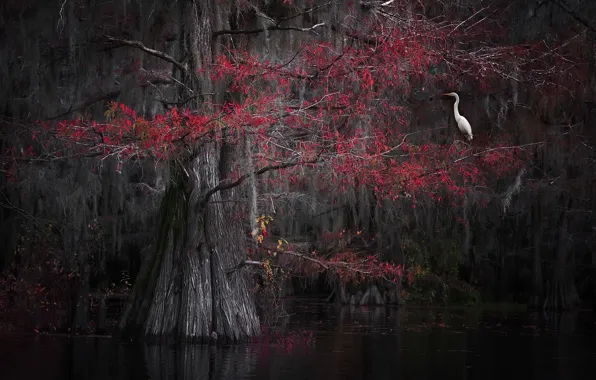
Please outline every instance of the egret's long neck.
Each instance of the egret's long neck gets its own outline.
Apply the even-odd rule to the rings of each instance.
[[[458,108],[459,102],[459,97],[456,93],[455,97],[454,110],[454,114],[455,118],[458,118],[460,115]]]

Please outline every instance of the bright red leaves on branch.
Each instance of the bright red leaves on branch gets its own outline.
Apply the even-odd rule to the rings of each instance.
[[[457,40],[472,46],[486,31],[472,29],[463,34],[456,23],[430,21],[422,17],[403,18],[402,13],[379,13],[359,22],[357,27],[345,26],[343,43],[314,39],[306,41],[294,51],[282,52],[276,62],[231,48],[216,57],[212,66],[200,68],[198,78],[212,83],[212,88],[226,88],[223,93],[206,95],[203,102],[190,108],[175,108],[149,118],[122,104],[112,103],[106,111],[106,121],[79,119],[60,122],[56,130],[59,137],[68,141],[76,153],[118,157],[121,162],[131,159],[147,158],[163,160],[192,155],[204,144],[218,144],[223,139],[232,144],[244,142],[250,136],[256,170],[271,164],[288,163],[277,178],[299,187],[302,166],[317,169],[321,185],[344,189],[364,185],[374,191],[378,199],[395,199],[403,194],[426,195],[439,202],[448,197],[453,201],[475,185],[485,185],[490,179],[504,175],[517,168],[520,162],[515,149],[495,141],[491,147],[478,149],[460,141],[434,141],[426,131],[412,131],[408,124],[408,101],[414,91],[453,85],[453,79],[464,73],[475,73],[469,80],[483,88],[523,66],[524,52],[512,47],[453,48]],[[393,279],[400,276],[404,268],[379,263],[373,256],[362,261],[347,252],[333,259],[339,272],[343,261],[351,263],[350,277],[363,273]],[[238,162],[236,178],[247,173]]]
[[[224,135],[228,142],[241,142],[249,134],[254,144],[255,164],[262,166],[283,162],[316,164],[324,173],[322,178],[343,188],[356,185],[371,187],[380,197],[397,198],[404,190],[409,193],[426,192],[438,199],[444,190],[459,195],[470,185],[484,182],[487,168],[490,177],[504,174],[515,167],[512,149],[495,150],[483,155],[467,145],[449,141],[446,145],[424,138],[424,131],[407,133],[407,109],[404,104],[412,90],[433,83],[444,83],[450,79],[444,71],[448,36],[458,36],[457,29],[415,17],[404,24],[369,22],[359,29],[347,29],[344,43],[339,46],[322,40],[306,42],[294,52],[288,52],[286,61],[274,63],[243,51],[230,50],[216,57],[214,66],[200,72],[200,78],[208,71],[210,80],[216,84],[222,83],[235,100],[221,101],[224,96],[209,96],[200,106],[189,109],[173,109],[148,119],[122,104],[111,103],[104,122],[80,119],[61,122],[57,129],[59,135],[71,142],[77,153],[119,157],[120,161],[148,157],[162,161],[192,151],[202,144],[217,143]],[[485,54],[473,51],[448,55],[453,62],[460,62],[463,70],[472,63],[482,78],[499,77],[505,68],[503,60],[513,53],[510,48],[500,48]],[[295,169],[289,168],[282,174],[289,178]]]

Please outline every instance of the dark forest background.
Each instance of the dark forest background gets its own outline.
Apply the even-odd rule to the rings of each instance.
[[[485,7],[500,11],[486,16],[497,18],[502,11],[503,32],[511,43],[542,41],[547,46],[565,46],[565,57],[577,74],[555,93],[538,93],[515,80],[502,79],[495,87],[483,92],[463,82],[456,85],[462,100],[460,109],[474,127],[475,144],[490,145],[491,135],[506,134],[527,153],[523,169],[490,184],[490,189],[470,189],[463,206],[439,204],[430,199],[405,196],[378,204],[372,190],[358,187],[339,194],[318,188],[315,179],[305,174],[301,191],[287,183],[270,189],[266,183],[267,176],[259,182],[258,213],[273,216],[271,234],[327,253],[347,247],[383,254],[383,259],[420,268],[414,282],[400,289],[400,302],[408,304],[512,302],[550,309],[591,306],[596,298],[596,222],[595,218],[596,78],[596,3],[588,0],[551,0],[505,1],[459,0],[448,6],[434,1],[423,6],[428,14],[448,12],[463,21]],[[102,119],[108,102],[116,100],[150,117],[174,106],[178,85],[167,62],[133,47],[117,45],[105,36],[134,40],[185,61],[180,29],[188,22],[183,0],[5,0],[0,6],[0,307],[5,321],[24,326],[88,329],[91,323],[107,329],[105,317],[95,315],[109,303],[126,298],[156,237],[158,210],[167,182],[167,169],[162,162],[137,162],[121,166],[113,159],[90,158],[71,157],[37,158],[29,153],[40,148],[31,126],[34,121],[56,121],[84,113]],[[433,139],[456,139],[451,103],[437,96],[446,89],[427,86],[404,96],[411,131],[449,125],[448,131],[433,132]],[[234,37],[252,53],[266,55],[282,46],[295,46],[305,33],[293,30],[270,30]],[[240,12],[237,1],[210,1],[209,12],[214,24],[236,17],[247,30],[264,27],[255,10]],[[292,278],[283,284],[283,294],[331,294],[336,288],[322,277]],[[342,4],[321,2],[321,9],[296,21],[309,26],[323,21],[332,26],[339,23]],[[313,5],[307,0],[294,1],[291,8],[280,0],[263,0],[258,9],[281,18],[293,9],[307,9]],[[363,13],[376,4],[372,2],[357,2]],[[212,44],[230,36],[213,34]],[[322,32],[339,39],[331,26]],[[374,244],[367,244],[364,237],[375,236]]]

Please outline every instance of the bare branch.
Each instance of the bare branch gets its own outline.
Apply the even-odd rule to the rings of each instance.
[[[542,145],[546,143],[544,142],[535,142],[537,143],[532,143],[521,145],[514,146],[500,147],[486,149],[479,152],[462,157],[453,161],[453,163],[457,163],[471,157],[477,157],[492,151],[505,150],[514,149],[518,149],[531,146]]]
[[[564,4],[561,1],[557,0],[550,0],[551,3],[553,3],[559,7],[567,13],[573,18],[589,30],[594,33],[596,33],[596,28],[587,21],[577,13],[570,9]]]
[[[264,263],[261,261],[250,260],[246,260],[241,262],[237,265],[226,270],[226,273],[229,274],[239,270],[245,267],[246,266],[264,266]]]
[[[322,4],[305,10],[301,12],[287,17],[281,18],[278,24],[301,16],[310,13],[312,13],[324,7],[328,6],[332,4],[332,2],[329,2]]]
[[[249,30],[226,30],[214,31],[212,35],[213,38],[223,35],[231,35],[252,34],[256,34],[261,33],[265,31],[289,31],[310,32],[314,32],[317,28],[327,25],[324,23],[319,23],[307,28],[291,27],[284,27],[277,25],[268,26],[268,27]]]
[[[216,186],[206,192],[203,198],[203,203],[207,203],[212,195],[220,191],[227,190],[236,187],[240,185],[247,179],[252,175],[258,176],[267,172],[296,166],[301,165],[312,164],[317,162],[322,152],[320,152],[318,156],[314,159],[309,161],[296,161],[288,162],[276,165],[269,165],[261,168],[257,170],[252,173],[247,173],[243,175],[236,180],[231,182],[221,182]]]
[[[45,121],[49,121],[63,118],[72,113],[79,111],[88,107],[100,101],[115,98],[120,95],[120,90],[116,90],[107,93],[98,95],[94,97],[79,105],[71,105],[68,110],[58,115],[47,118]]]
[[[171,101],[161,100],[161,102],[164,106],[164,108],[170,108],[174,106],[177,107],[181,107],[183,106],[187,103],[200,97],[205,96],[213,96],[217,94],[212,92],[210,93],[202,93],[193,95],[179,101]]]
[[[147,189],[153,193],[159,194],[165,192],[165,186],[163,186],[160,188],[159,189],[151,187],[151,186],[146,183],[142,182],[141,182],[131,185],[135,188],[143,188]]]
[[[149,54],[171,63],[183,72],[188,72],[187,68],[181,63],[177,60],[171,56],[163,52],[147,47],[143,43],[139,41],[123,39],[105,35],[103,37],[112,42],[116,42],[123,46],[128,46],[136,48],[145,52]]]
[[[395,2],[395,0],[389,0],[384,2],[376,1],[360,1],[361,8],[362,7],[366,9],[370,9],[378,7],[387,7],[391,5],[391,4]]]
[[[310,256],[296,252],[292,251],[275,251],[276,253],[281,254],[286,254],[291,255],[298,258],[312,262],[318,265],[324,269],[327,270],[329,269],[329,266],[322,261],[318,259],[316,259]]]
[[[458,29],[458,28],[472,19],[477,15],[487,9],[489,8],[487,7],[483,7],[472,15],[463,21],[458,24],[447,36],[448,37]],[[496,10],[492,12],[496,12]]]

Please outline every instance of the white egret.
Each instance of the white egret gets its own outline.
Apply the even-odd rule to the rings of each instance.
[[[458,93],[453,92],[443,94],[443,96],[451,96],[455,98],[454,109],[454,114],[455,120],[460,131],[465,135],[467,140],[470,141],[473,139],[472,129],[470,124],[466,118],[460,114],[458,108],[459,102],[459,98]]]

